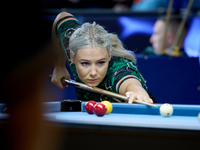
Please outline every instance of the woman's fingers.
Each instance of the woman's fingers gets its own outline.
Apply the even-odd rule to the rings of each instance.
[[[149,96],[138,94],[134,92],[126,92],[126,96],[129,100],[128,104],[129,103],[133,103],[135,99],[149,103],[153,103],[153,101],[150,97],[149,99]]]
[[[68,79],[70,79],[70,75],[68,71],[65,67],[55,67],[52,75],[51,82],[56,85],[62,89],[67,85],[63,85],[61,81],[62,78],[65,77]]]

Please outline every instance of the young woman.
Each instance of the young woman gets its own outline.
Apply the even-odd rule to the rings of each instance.
[[[55,53],[54,70],[52,76],[52,83],[63,89],[64,87],[61,82],[61,78],[65,76],[70,80],[70,76],[65,66],[65,61],[67,60],[74,77],[77,82],[81,82],[89,86],[95,87],[96,86],[103,89],[124,95],[129,99],[129,103],[132,103],[134,99],[136,99],[150,103],[153,103],[153,101],[149,94],[148,90],[146,86],[146,82],[138,70],[136,66],[136,60],[132,54],[123,47],[121,42],[117,36],[117,35],[107,32],[102,26],[98,25],[94,22],[93,24],[87,23],[80,25],[77,19],[70,14],[65,12],[61,12],[56,18],[53,25],[52,36]],[[77,98],[83,100],[92,100],[99,101],[107,99],[107,100],[114,101],[113,98],[103,95],[94,93],[80,89],[77,89]]]

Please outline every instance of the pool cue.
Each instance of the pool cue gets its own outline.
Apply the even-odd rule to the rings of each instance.
[[[183,19],[182,19],[178,29],[173,43],[171,47],[171,49],[174,49],[177,45],[178,43],[183,29],[186,21],[188,17],[190,10],[194,0],[189,0],[188,4],[187,5],[186,13],[184,15]]]
[[[162,52],[164,49],[165,42],[167,34],[167,33],[169,22],[171,15],[173,3],[173,0],[170,0],[168,6],[167,13],[165,21],[165,26],[164,31],[163,38],[160,49]]]
[[[70,79],[71,80],[67,80],[64,76],[61,80],[62,84],[65,85],[70,85],[75,87],[78,88],[93,92],[100,94],[101,94],[117,98],[122,99],[126,101],[128,101],[127,97],[124,96],[119,94],[115,93],[105,90],[95,87],[91,87],[81,83],[75,81]],[[146,105],[154,107],[159,107],[156,105],[152,104],[138,100],[134,99],[133,102]]]

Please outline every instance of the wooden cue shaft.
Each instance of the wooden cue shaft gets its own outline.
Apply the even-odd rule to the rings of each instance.
[[[128,100],[125,96],[118,94],[105,90],[95,87],[91,87],[81,83],[73,81],[74,80],[67,80],[64,76],[61,80],[62,84],[65,85],[69,85],[82,89],[86,90],[100,94],[102,94],[117,98],[122,99],[126,101],[128,101]],[[142,104],[154,107],[159,107],[156,105],[152,104],[138,100],[132,100],[136,103]]]
[[[180,24],[178,29],[173,43],[171,48],[173,49],[174,48],[178,45],[179,40],[183,29],[186,21],[188,17],[189,13],[193,3],[193,0],[189,0],[187,7],[187,9],[185,10],[187,10]]]
[[[170,0],[168,6],[167,13],[165,21],[165,25],[163,37],[161,45],[160,49],[161,48],[160,50],[163,51],[165,43],[167,33],[169,21],[170,20],[173,3],[173,0]]]

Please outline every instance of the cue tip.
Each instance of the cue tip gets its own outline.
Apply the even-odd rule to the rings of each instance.
[[[154,104],[150,104],[150,106],[152,106],[156,108],[158,108],[158,106]]]
[[[158,108],[158,106],[154,104],[150,104],[147,106],[152,106],[153,107]]]

